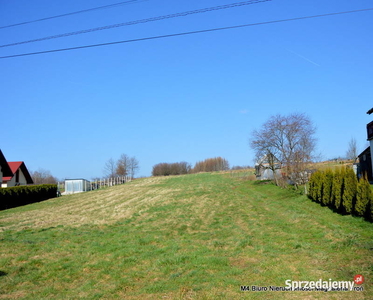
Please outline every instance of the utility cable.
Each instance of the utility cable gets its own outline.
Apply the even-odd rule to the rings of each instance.
[[[226,9],[241,6],[253,4],[270,1],[272,0],[250,0],[248,1],[238,2],[230,4],[224,5],[195,10],[178,13],[156,17],[127,22],[100,27],[84,30],[61,34],[46,37],[25,41],[8,44],[0,45],[0,48],[19,45],[29,43],[65,37],[75,35],[88,33],[101,30],[105,30],[124,26],[135,25],[142,23],[152,22],[167,19],[186,16],[194,14],[210,12],[211,11]]]
[[[234,29],[252,26],[264,25],[278,23],[293,21],[324,17],[346,14],[362,12],[367,11],[372,11],[373,8],[368,8],[364,9],[339,12],[323,14],[308,16],[285,19],[270,21],[256,23],[252,23],[232,26],[216,28],[195,31],[179,33],[157,36],[149,37],[127,40],[112,42],[97,44],[81,46],[59,49],[49,50],[37,52],[18,54],[15,55],[1,56],[0,59],[12,58],[17,57],[34,55],[66,51],[97,47],[113,45],[118,44],[135,42],[173,37],[180,36],[202,33],[225,30]]]
[[[108,5],[93,8],[81,10],[79,11],[68,13],[63,14],[39,19],[18,23],[2,26],[0,26],[0,29],[4,29],[6,28],[18,26],[48,20],[57,18],[64,17],[77,14],[89,12],[93,11],[98,10],[116,7],[122,5],[133,4],[131,3],[137,2],[148,1],[146,0],[130,0],[128,1],[120,2]]]

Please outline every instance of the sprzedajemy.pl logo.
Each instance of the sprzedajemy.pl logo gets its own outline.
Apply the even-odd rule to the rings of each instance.
[[[270,291],[320,291],[324,292],[337,291],[363,291],[364,289],[362,285],[364,282],[364,276],[359,274],[354,276],[353,281],[336,281],[331,279],[325,280],[320,279],[316,281],[297,281],[289,279],[285,281],[285,286],[259,286],[255,285],[247,286],[241,286],[241,291],[263,292]]]

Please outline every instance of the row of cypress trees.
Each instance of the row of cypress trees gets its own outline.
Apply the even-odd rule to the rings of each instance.
[[[309,183],[309,192],[308,196],[314,201],[324,206],[327,206],[342,214],[352,214],[366,218],[372,221],[373,219],[373,193],[370,185],[366,177],[362,177],[358,180],[354,172],[351,168],[342,167],[333,171],[330,169],[317,171],[311,175]]]

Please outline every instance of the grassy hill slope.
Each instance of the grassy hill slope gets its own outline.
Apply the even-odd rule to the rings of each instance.
[[[264,185],[219,173],[203,173],[183,176],[140,179],[124,185],[60,198],[0,212],[0,299],[283,299],[372,299],[373,251],[373,225],[359,218],[338,215],[300,195],[276,187],[270,184]],[[271,286],[285,286],[285,280],[322,280],[352,281],[355,274],[363,274],[365,278],[364,292],[240,292],[240,285]]]

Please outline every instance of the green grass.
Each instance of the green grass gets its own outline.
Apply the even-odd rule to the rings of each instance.
[[[120,186],[60,198],[0,212],[0,299],[359,299],[372,299],[373,251],[373,225],[359,218],[338,215],[298,194],[278,188],[270,184],[259,184],[228,173],[203,173],[176,177],[140,179]],[[240,292],[240,285],[284,286],[287,279],[315,281],[319,279],[349,281],[357,274],[365,275],[364,292]]]

